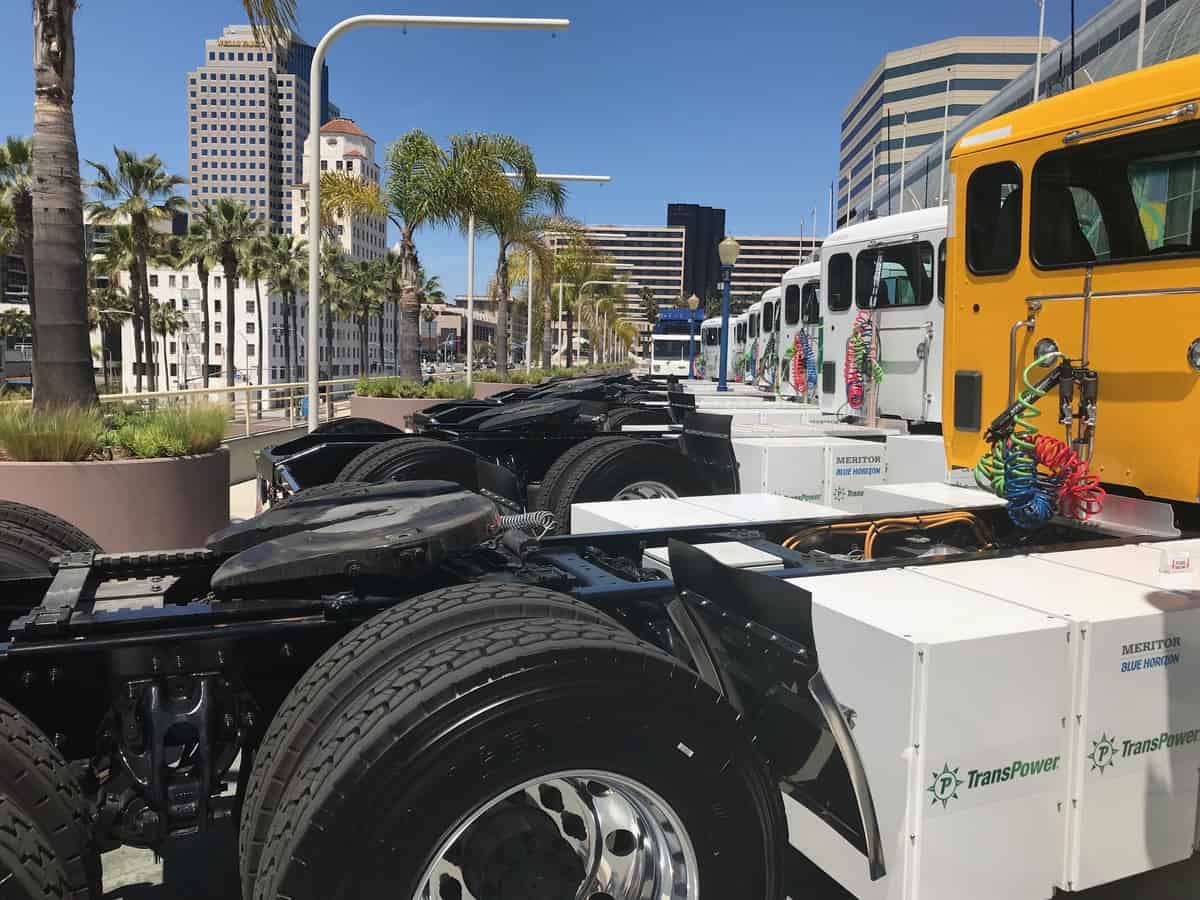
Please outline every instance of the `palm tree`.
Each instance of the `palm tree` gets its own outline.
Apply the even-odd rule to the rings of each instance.
[[[161,336],[163,377],[164,390],[169,390],[169,383],[167,355],[167,335],[174,335],[186,327],[186,320],[182,312],[170,304],[156,302],[151,306],[150,317],[153,332]],[[177,365],[179,360],[178,349],[176,355]]]
[[[259,237],[261,233],[261,223],[254,219],[249,208],[240,202],[224,198],[220,198],[207,206],[199,219],[206,230],[213,255],[222,265],[226,294],[225,303],[226,331],[225,352],[225,380],[227,388],[235,384],[235,347],[236,319],[235,292],[240,276],[240,261],[244,247]]]
[[[127,221],[134,241],[135,265],[131,272],[136,303],[140,304],[144,342],[147,347],[153,347],[150,320],[150,298],[148,280],[148,264],[155,239],[151,226],[153,221],[169,218],[175,213],[184,211],[187,205],[185,199],[173,192],[186,182],[183,178],[167,173],[160,158],[154,154],[141,158],[131,151],[113,147],[117,166],[112,170],[106,164],[87,161],[97,171],[97,178],[89,185],[100,197],[85,204],[90,221],[97,224],[111,224]],[[149,390],[154,392],[156,379],[152,358],[147,368]]]
[[[34,133],[32,142],[33,222],[34,270],[29,271],[30,284],[42,283],[38,298],[44,315],[35,321],[35,343],[56,348],[54,361],[34,359],[35,406],[39,408],[74,403],[93,405],[97,400],[86,314],[85,270],[83,235],[83,204],[73,110],[75,81],[75,39],[73,19],[79,0],[40,0],[33,4]],[[260,40],[269,46],[288,46],[296,19],[296,0],[243,0],[243,7]]]
[[[4,252],[10,252],[19,247],[27,278],[31,322],[36,316],[34,285],[33,198],[32,185],[32,143],[29,139],[9,136],[0,147],[0,208],[5,209],[6,225],[3,230],[9,235],[4,242],[10,245]]]
[[[341,315],[344,303],[342,293],[344,259],[337,245],[329,241],[323,241],[320,250],[321,303],[325,318],[325,354],[329,379],[334,378],[334,351],[335,317]]]
[[[437,275],[427,277],[423,268],[419,266],[416,281],[416,289],[418,309],[424,306],[425,310],[432,313],[432,304],[444,304],[446,300],[445,293],[441,286],[440,279]],[[418,335],[417,345],[419,353],[420,340]]]
[[[298,364],[298,350],[294,355],[296,333],[296,297],[301,287],[308,281],[307,242],[290,235],[272,234],[265,237],[266,272],[269,290],[281,296],[281,309],[283,320],[281,337],[284,348],[284,377],[286,382],[296,381],[293,357]]]
[[[108,363],[114,355],[112,349],[114,342],[119,342],[121,326],[133,315],[133,307],[128,293],[118,285],[111,282],[107,287],[90,289],[88,317],[90,326],[99,330],[101,339],[101,361],[104,372],[106,394],[112,392],[111,379]]]
[[[465,209],[468,204],[464,202],[471,192],[466,175],[479,171],[461,166],[455,170],[459,176],[457,181],[451,177],[450,159],[430,136],[419,130],[412,130],[391,145],[387,154],[388,176],[384,193],[389,210],[389,216],[400,231],[400,258],[403,269],[398,333],[419,334],[418,305],[415,280],[419,265],[414,240],[415,233],[423,227],[445,224],[454,219],[455,211]],[[399,345],[397,363],[401,377],[419,377],[419,361],[415,345],[411,341]]]
[[[659,315],[658,303],[655,297],[653,289],[647,285],[642,287],[640,293],[640,297],[645,317],[652,328],[657,323]]]
[[[467,163],[464,167],[466,185],[465,208],[473,210],[483,232],[494,234],[498,243],[498,259],[496,273],[497,300],[496,351],[499,374],[502,379],[507,374],[508,356],[509,272],[508,253],[513,246],[531,248],[542,243],[542,234],[552,227],[553,219],[543,214],[547,209],[554,217],[562,214],[567,192],[561,183],[538,178],[532,152],[528,146],[507,135],[468,135],[457,139],[463,146],[461,153]],[[505,165],[516,174],[516,185],[503,175]]]
[[[201,339],[202,370],[201,375],[203,387],[209,387],[209,371],[211,360],[210,348],[211,322],[211,313],[209,301],[209,278],[210,270],[215,263],[213,256],[213,247],[209,239],[210,229],[204,224],[204,210],[190,223],[188,233],[179,244],[179,254],[178,261],[181,268],[191,265],[195,266],[200,287],[203,324],[203,333]]]
[[[101,256],[96,265],[98,272],[107,276],[111,287],[121,287],[122,273],[130,273],[131,282],[127,294],[130,306],[134,346],[134,360],[135,390],[141,393],[143,376],[151,367],[146,365],[146,351],[145,332],[143,328],[144,314],[138,298],[137,280],[134,275],[137,269],[137,252],[131,226],[122,223],[111,228]]]
[[[368,374],[368,329],[370,316],[376,313],[381,296],[376,269],[370,262],[363,260],[355,260],[346,262],[342,285],[342,293],[347,311],[353,315],[359,331],[359,373],[362,377]]]

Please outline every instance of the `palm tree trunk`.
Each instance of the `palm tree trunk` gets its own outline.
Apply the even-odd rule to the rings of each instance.
[[[290,336],[291,322],[291,312],[289,294],[284,292],[281,299],[282,309],[282,321],[284,357],[284,382],[292,382],[292,357],[291,353],[292,347]]]
[[[357,319],[359,334],[359,347],[360,351],[359,362],[359,372],[360,378],[368,374],[367,356],[368,346],[367,330],[368,324],[366,315],[360,314]]]
[[[508,328],[509,306],[509,278],[507,258],[507,246],[504,240],[499,241],[499,256],[497,268],[497,313],[495,350],[498,379],[505,382],[508,372],[508,353],[509,339]]]
[[[257,368],[256,381],[260,389],[256,394],[257,399],[256,408],[256,418],[262,419],[262,393],[261,388],[263,381],[263,368],[264,346],[262,303],[260,285],[260,280],[256,277],[254,281],[255,290],[256,328],[256,346]]]
[[[397,337],[399,344],[398,359],[400,377],[417,380],[421,378],[418,348],[419,344],[419,299],[414,281],[418,269],[415,250],[411,232],[405,231],[402,235],[402,257],[405,262],[405,267],[399,313],[400,330]],[[415,336],[416,340],[411,339],[400,341],[400,334]]]
[[[400,376],[400,310],[401,308],[400,297],[393,297],[392,303],[393,321],[393,347],[394,355],[393,374]]]
[[[553,319],[553,302],[549,277],[544,277],[544,295],[543,312],[542,349],[541,353],[542,359],[542,369],[547,372],[551,367]]]
[[[236,255],[231,251],[223,255],[222,262],[225,279],[226,307],[225,312],[226,325],[225,330],[225,353],[226,387],[232,387],[235,383],[235,344],[236,330],[235,289],[238,273],[238,264]],[[231,393],[230,400],[234,403],[234,398]]]
[[[334,319],[332,303],[327,301],[325,307],[325,333],[326,361],[328,377],[331,381],[334,377]]]
[[[162,380],[162,390],[168,391],[170,388],[167,353],[167,335],[164,330],[161,334],[161,348],[162,370],[163,379]]]
[[[378,340],[379,362],[379,375],[386,375],[386,369],[384,359],[384,315],[382,305],[378,315]]]
[[[33,199],[33,244],[38,248],[30,281],[39,288],[34,338],[38,350],[33,363],[34,406],[39,409],[67,404],[96,405],[97,395],[87,321],[86,280],[83,239],[83,199],[73,113],[75,58],[73,23],[76,0],[41,0],[33,4],[34,128],[32,141]]]
[[[130,319],[133,332],[134,352],[135,391],[141,393],[143,385],[143,375],[146,369],[145,361],[144,332],[142,326],[143,319],[139,295],[140,289],[140,279],[136,270],[138,266],[136,259],[133,264],[134,270],[131,274],[130,297],[132,314]]]
[[[201,383],[206,389],[209,385],[209,372],[211,337],[211,317],[209,301],[209,273],[203,259],[196,259],[197,276],[201,286],[202,300],[203,334],[201,344],[202,367],[201,374]]]
[[[157,368],[154,362],[154,350],[155,346],[153,324],[151,316],[151,301],[148,280],[148,264],[143,251],[138,261],[140,289],[142,300],[142,315],[144,336],[143,341],[147,349],[148,359],[146,367],[148,392],[155,392],[157,388]]]

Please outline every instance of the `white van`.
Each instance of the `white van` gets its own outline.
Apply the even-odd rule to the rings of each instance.
[[[779,374],[779,320],[782,292],[779,286],[763,291],[762,298],[756,306],[760,307],[757,334],[750,354],[753,376],[752,382],[756,387],[773,392],[777,385]]]
[[[726,380],[740,382],[744,380],[746,349],[749,338],[749,310],[730,317],[730,337],[728,347]]]
[[[941,423],[941,398],[947,211],[942,206],[872,220],[844,227],[828,237],[822,246],[820,296],[824,357],[822,361],[820,393],[822,412],[870,418],[873,414],[903,419],[912,424]],[[850,353],[851,341],[864,352]]]
[[[814,261],[793,267],[784,275],[781,283],[782,297],[779,318],[779,365],[778,390],[783,396],[796,397],[815,404],[818,399],[818,381],[821,359],[820,261]]]

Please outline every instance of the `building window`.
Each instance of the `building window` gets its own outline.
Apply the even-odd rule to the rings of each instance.
[[[175,354],[177,351],[177,345],[175,341],[170,341],[168,345],[168,352],[171,354]]]
[[[322,171],[326,171],[328,167],[328,161],[322,158],[320,167]]]
[[[218,356],[222,355],[222,344],[218,343],[214,343],[214,354]]]
[[[169,366],[169,372],[171,377],[178,377],[178,368],[176,363],[171,363]]]
[[[216,333],[221,333],[222,329],[221,321],[217,321],[213,323],[214,331]]]
[[[157,274],[151,274],[148,279],[149,281],[149,286],[154,287],[158,287],[158,278]]]
[[[221,300],[217,298],[214,302],[214,312],[219,313],[221,312]]]
[[[214,281],[214,287],[219,288],[221,287],[221,276],[214,276],[213,283]]]
[[[189,276],[185,274],[181,276],[181,287],[186,290],[189,286]]]
[[[176,287],[176,275],[172,274],[168,276],[168,286],[172,287]]]
[[[256,348],[254,343],[247,343],[246,352],[247,356],[250,357],[255,356],[255,352]]]

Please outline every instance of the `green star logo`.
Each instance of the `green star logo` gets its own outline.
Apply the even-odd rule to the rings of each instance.
[[[933,772],[933,782],[927,790],[932,796],[932,806],[940,801],[945,809],[951,800],[958,798],[958,788],[965,782],[958,778],[958,768],[951,769],[947,763],[940,772]]]
[[[1106,733],[1102,733],[1102,739],[1092,741],[1092,749],[1087,758],[1092,762],[1092,771],[1100,771],[1102,775],[1106,769],[1115,765],[1116,755],[1116,736],[1109,737]]]

